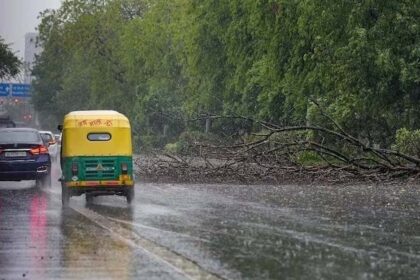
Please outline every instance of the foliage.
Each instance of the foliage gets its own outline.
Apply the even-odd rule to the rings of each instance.
[[[164,148],[165,151],[171,153],[185,155],[191,155],[193,154],[200,155],[200,147],[214,146],[221,145],[221,141],[220,137],[211,133],[205,133],[197,131],[184,131],[179,137],[176,142],[166,144]]]
[[[183,148],[179,141],[175,143],[169,143],[165,145],[164,150],[165,151],[172,154],[178,154],[182,153]]]
[[[203,116],[229,115],[246,116],[280,125],[325,124],[332,129],[337,129],[321,115],[313,100],[347,132],[368,143],[388,147],[395,141],[395,132],[402,127],[412,130],[420,129],[420,10],[419,0],[360,1],[230,0],[104,0],[100,1],[64,0],[60,9],[43,12],[39,32],[44,51],[38,59],[34,72],[36,77],[34,103],[38,110],[59,120],[71,109],[115,109],[128,115],[133,125],[134,137],[141,145],[163,147],[167,143],[176,143],[183,132],[193,130],[204,131]],[[250,133],[256,128],[239,121],[227,124],[219,120],[212,123],[211,132],[220,136],[240,136],[243,131]]]
[[[3,39],[0,36],[0,79],[6,79],[11,78],[17,75],[20,71],[21,62],[20,61],[16,56],[10,49],[9,45],[5,43]]]
[[[299,152],[296,156],[296,161],[303,166],[319,165],[319,164],[324,162],[324,160],[318,153],[311,151],[301,151],[303,152]]]
[[[394,144],[393,148],[403,153],[415,156],[420,159],[420,130],[415,130],[411,131],[405,128],[402,128],[397,131],[396,136],[395,144]]]

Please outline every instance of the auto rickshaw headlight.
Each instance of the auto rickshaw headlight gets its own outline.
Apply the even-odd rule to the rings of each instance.
[[[72,173],[73,176],[77,176],[78,172],[78,166],[77,162],[73,162],[72,165],[72,169],[71,167]]]
[[[126,163],[121,163],[121,170],[122,174],[127,174],[128,172],[128,164]]]

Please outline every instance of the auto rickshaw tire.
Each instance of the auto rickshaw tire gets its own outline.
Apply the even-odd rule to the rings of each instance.
[[[128,204],[131,204],[133,200],[135,195],[134,194],[134,187],[135,186],[131,187],[126,191],[126,199]]]
[[[91,194],[86,193],[85,195],[85,199],[87,203],[92,203],[93,201],[94,196]]]
[[[70,197],[70,192],[64,184],[62,184],[62,204],[65,208],[66,207],[69,205]]]

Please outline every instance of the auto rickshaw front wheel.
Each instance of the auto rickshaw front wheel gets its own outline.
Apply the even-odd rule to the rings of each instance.
[[[69,205],[69,201],[71,196],[70,192],[67,187],[63,184],[62,185],[62,204],[65,208],[66,207]]]
[[[134,198],[134,187],[135,186],[131,187],[126,191],[126,199],[128,204],[132,204],[131,203]]]

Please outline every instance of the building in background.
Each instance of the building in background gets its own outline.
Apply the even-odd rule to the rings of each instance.
[[[24,83],[30,84],[32,80],[32,71],[34,64],[36,56],[37,55],[41,53],[42,49],[38,44],[38,33],[30,32],[32,33],[26,33],[25,36],[25,43],[24,64]]]

